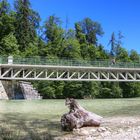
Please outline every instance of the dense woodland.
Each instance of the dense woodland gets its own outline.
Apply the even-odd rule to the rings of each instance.
[[[110,59],[110,57],[115,57],[117,61],[132,62],[139,61],[139,56],[137,52],[133,50],[129,52],[123,47],[122,42],[123,36],[121,32],[116,33],[112,32],[112,35],[110,35],[109,43],[111,50],[105,50],[104,47],[98,40],[99,37],[103,37],[104,33],[103,29],[100,23],[93,20],[88,17],[86,17],[80,21],[77,21],[74,25],[74,29],[67,28],[67,22],[65,23],[66,27],[63,28],[61,19],[55,15],[51,15],[48,17],[46,17],[46,21],[44,21],[44,25],[40,26],[41,19],[39,13],[31,8],[31,4],[29,0],[14,0],[14,9],[11,9],[10,4],[5,0],[0,0],[0,56],[4,55],[9,56],[9,55],[26,57],[37,56],[59,59],[62,58],[77,60],[86,60],[93,61],[99,59]],[[136,97],[140,96],[140,83],[136,82],[93,82],[75,82],[53,81],[39,81],[33,83],[44,98],[64,98],[68,97],[81,98],[115,98]],[[47,6],[46,11],[47,13]]]

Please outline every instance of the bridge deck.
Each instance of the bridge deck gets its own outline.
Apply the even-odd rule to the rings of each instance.
[[[111,64],[110,60],[104,61],[90,61],[70,60],[64,60],[37,58],[13,58],[12,61],[7,59],[6,57],[1,57],[0,60],[0,79],[3,80],[5,79],[10,80],[55,80],[76,81],[140,81],[140,63],[120,62],[116,62],[115,64]]]

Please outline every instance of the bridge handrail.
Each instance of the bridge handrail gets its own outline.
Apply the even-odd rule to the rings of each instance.
[[[11,63],[16,64],[33,65],[45,65],[62,66],[76,66],[93,67],[109,67],[126,68],[140,68],[140,63],[138,62],[117,62],[114,64],[109,60],[100,60],[92,61],[80,60],[64,59],[60,59],[52,58],[42,57],[44,58],[37,56],[39,57],[31,57],[25,58],[17,57],[13,57],[13,62]],[[0,64],[8,64],[8,57],[6,57],[2,56],[1,58],[0,56]]]

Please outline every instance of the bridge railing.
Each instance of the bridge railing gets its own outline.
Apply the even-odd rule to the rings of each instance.
[[[64,59],[60,59],[52,58],[42,57],[44,58],[37,56],[39,57],[20,58],[22,57],[13,57],[12,65],[13,64],[30,65],[47,65],[64,66],[76,66],[93,67],[109,67],[126,68],[140,68],[140,63],[138,62],[117,62],[114,64],[109,60],[102,60],[92,61],[80,60]],[[0,64],[8,64],[8,57],[4,56],[0,57]]]

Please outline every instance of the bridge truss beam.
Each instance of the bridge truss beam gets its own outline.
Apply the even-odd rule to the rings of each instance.
[[[0,80],[44,80],[71,81],[140,81],[140,69],[128,68],[122,69],[124,68],[115,68],[109,67],[111,68],[101,67],[84,67],[64,66],[51,66],[27,65],[17,65],[11,64],[13,65],[5,64],[1,64],[0,67]]]

